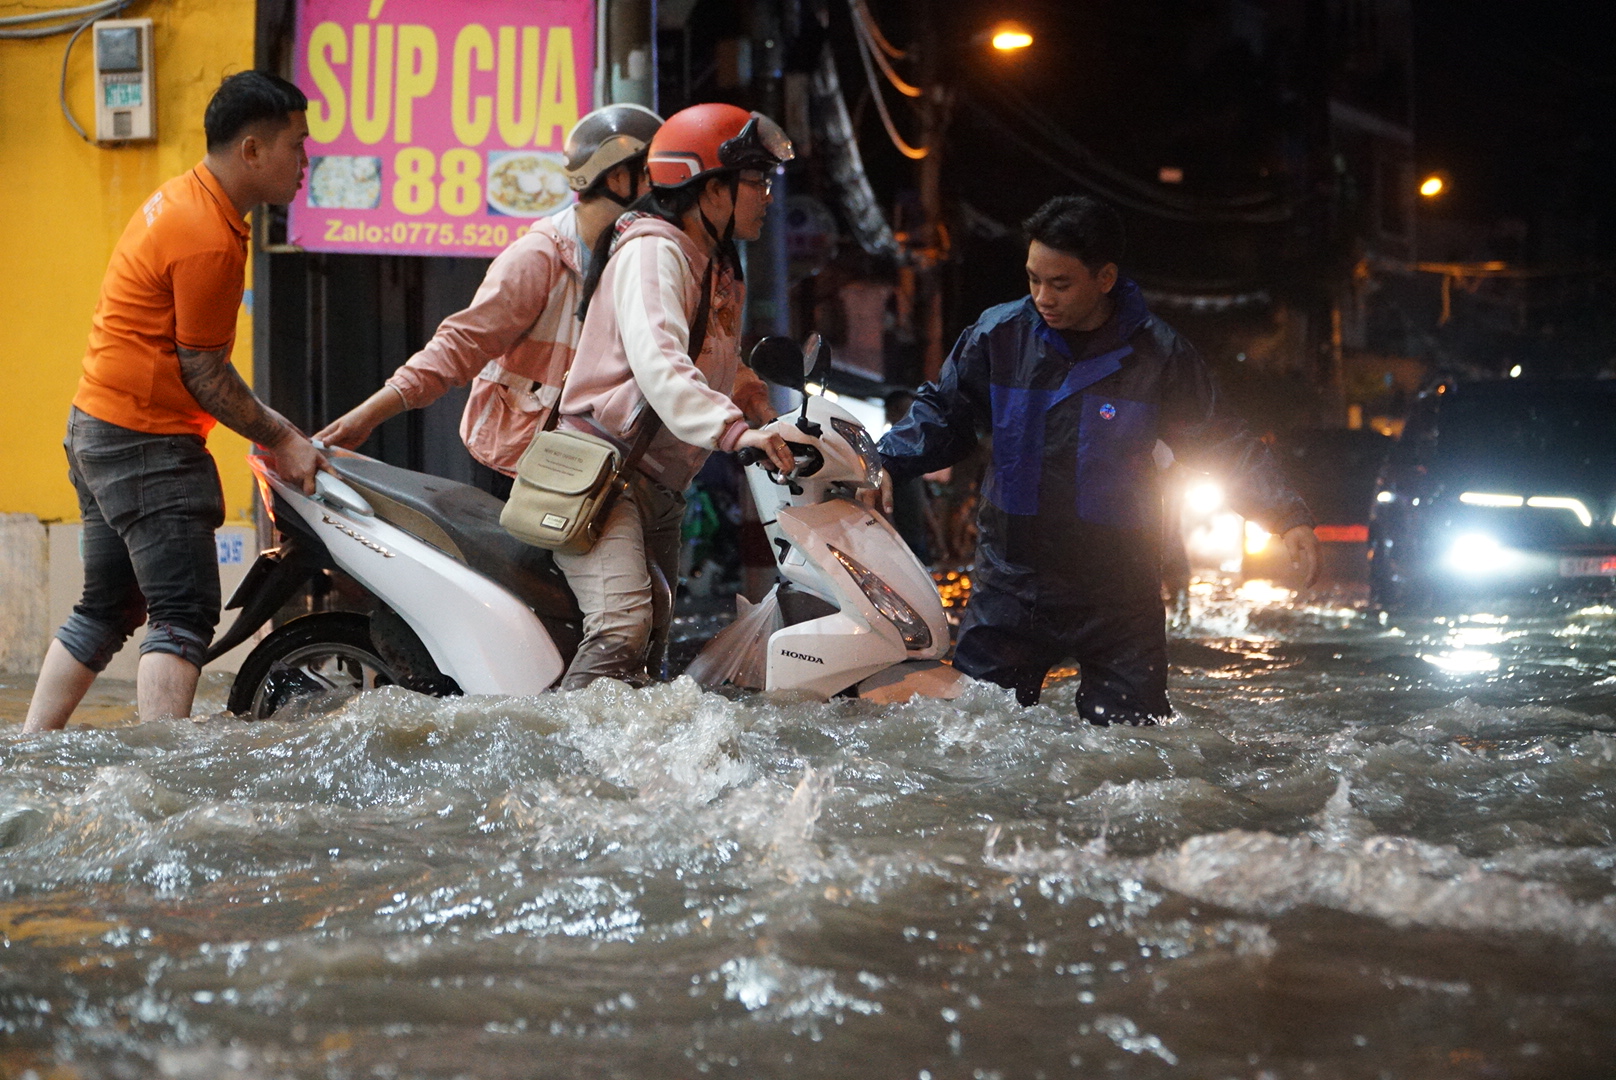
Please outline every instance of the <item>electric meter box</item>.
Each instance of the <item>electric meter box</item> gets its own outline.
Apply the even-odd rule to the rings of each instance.
[[[149,18],[99,20],[92,24],[94,52],[96,103],[96,141],[101,142],[121,142],[156,138],[152,36],[153,21]]]

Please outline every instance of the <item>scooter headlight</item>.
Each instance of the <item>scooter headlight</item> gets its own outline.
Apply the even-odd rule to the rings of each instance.
[[[899,628],[906,649],[917,650],[929,648],[932,643],[932,634],[924,619],[894,590],[878,576],[836,547],[827,545],[834,556],[847,571],[878,612]]]
[[[872,487],[880,487],[884,471],[876,445],[865,428],[861,425],[839,417],[831,417],[830,422],[832,427],[848,444],[860,459],[865,475],[864,480]]]

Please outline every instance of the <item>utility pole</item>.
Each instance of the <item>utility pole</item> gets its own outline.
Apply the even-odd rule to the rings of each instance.
[[[786,204],[790,191],[788,175],[782,170],[774,175],[773,205],[765,219],[760,237],[747,245],[746,257],[748,308],[747,328],[749,336],[791,335],[791,328],[786,225]],[[793,28],[784,2],[768,3],[753,7],[750,30],[754,72],[752,99],[755,108],[778,122],[782,119],[786,33]]]
[[[923,86],[927,93],[921,99],[921,146],[926,147],[926,156],[920,159],[920,228],[911,257],[916,260],[916,302],[921,341],[921,363],[927,378],[933,382],[942,371],[945,344],[942,340],[942,300],[944,296],[944,268],[949,260],[949,232],[942,222],[942,146],[952,110],[953,95],[941,82],[929,81]]]
[[[654,0],[606,0],[597,6],[596,79],[595,92],[596,106],[621,103],[639,104],[655,110],[657,93]]]
[[[948,233],[944,225],[941,189],[941,170],[947,129],[951,120],[952,92],[940,79],[940,39],[929,3],[921,0],[913,8],[920,31],[919,54],[922,95],[917,101],[921,124],[921,145],[927,153],[917,162],[920,220],[910,251],[916,274],[916,323],[921,345],[922,372],[927,381],[937,380],[945,355],[943,336],[944,269],[949,255]]]

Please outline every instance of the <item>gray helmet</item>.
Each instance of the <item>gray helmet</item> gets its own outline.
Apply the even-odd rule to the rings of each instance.
[[[605,106],[582,117],[567,136],[564,151],[566,157],[565,170],[572,190],[582,192],[613,167],[646,151],[652,137],[662,125],[662,118],[648,108],[635,104],[622,103]]]

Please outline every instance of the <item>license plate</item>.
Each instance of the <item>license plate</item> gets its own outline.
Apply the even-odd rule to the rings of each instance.
[[[1563,577],[1616,576],[1616,556],[1604,556],[1602,557],[1567,557],[1560,560],[1559,573]]]

